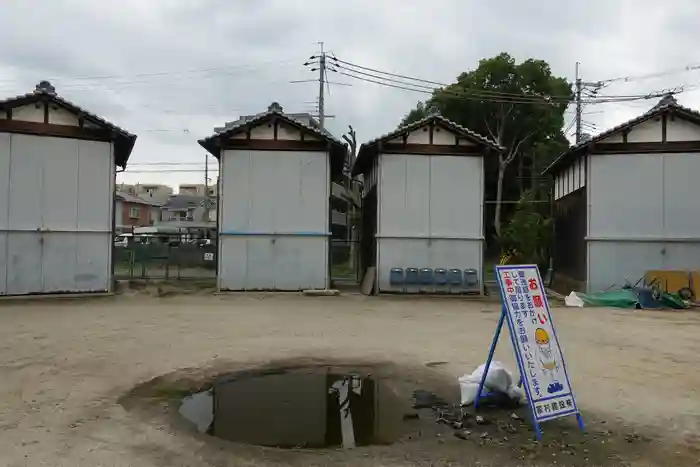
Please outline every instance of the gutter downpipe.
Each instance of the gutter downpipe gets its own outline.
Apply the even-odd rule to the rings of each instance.
[[[554,273],[553,261],[554,253],[554,248],[556,235],[556,231],[554,215],[554,199],[555,177],[556,176],[552,175],[551,180],[551,184],[549,192],[550,204],[550,214],[552,238],[550,244],[550,250],[547,274],[547,287],[550,289],[553,283]]]

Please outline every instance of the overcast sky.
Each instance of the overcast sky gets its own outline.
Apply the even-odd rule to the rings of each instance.
[[[205,152],[195,141],[212,133],[215,125],[264,110],[276,100],[289,112],[314,110],[318,83],[289,83],[317,77],[302,64],[319,49],[318,40],[340,59],[360,65],[441,82],[452,82],[460,72],[475,68],[479,59],[508,51],[520,61],[532,57],[549,61],[555,74],[574,80],[575,61],[581,62],[581,75],[588,81],[674,70],[700,63],[700,27],[700,0],[593,0],[582,2],[555,0],[436,0],[432,2],[407,0],[0,0],[0,97],[29,92],[40,79],[50,79],[59,94],[139,136],[126,173],[119,176],[121,181],[175,184],[202,182]],[[426,95],[385,87],[330,73],[330,80],[353,86],[332,85],[327,100],[328,128],[339,137],[352,124],[360,142],[394,129],[405,113]],[[691,89],[677,97],[680,103],[700,110],[700,70],[616,83],[601,92],[609,94],[637,94],[685,85]],[[654,101],[590,106],[584,110],[593,134],[645,111]]]

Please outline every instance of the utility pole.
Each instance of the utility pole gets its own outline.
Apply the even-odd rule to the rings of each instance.
[[[319,112],[319,124],[321,129],[325,129],[325,119],[324,96],[325,79],[326,69],[326,54],[323,48],[324,42],[319,42],[321,50],[320,54],[319,63],[319,96],[318,100]]]
[[[575,76],[576,96],[575,95],[576,103],[576,113],[575,117],[576,119],[575,141],[577,144],[580,142],[582,135],[582,106],[581,99],[582,85],[582,81],[579,75],[579,62],[576,62],[575,72],[576,78]]]
[[[208,175],[208,155],[205,151],[205,158],[204,181],[205,195],[203,219],[206,223],[210,221],[209,216],[209,198]]]

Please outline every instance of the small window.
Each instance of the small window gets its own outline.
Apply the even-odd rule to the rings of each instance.
[[[140,218],[140,207],[131,207],[129,211],[129,217],[132,219],[136,219]]]

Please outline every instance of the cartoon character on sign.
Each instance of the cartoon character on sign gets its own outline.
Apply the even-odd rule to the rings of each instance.
[[[561,391],[564,389],[562,384],[557,379],[557,374],[559,370],[559,364],[556,360],[549,335],[545,329],[541,328],[537,328],[535,331],[535,338],[538,348],[538,358],[543,374],[549,379],[550,383],[547,387],[547,391],[550,395]]]

